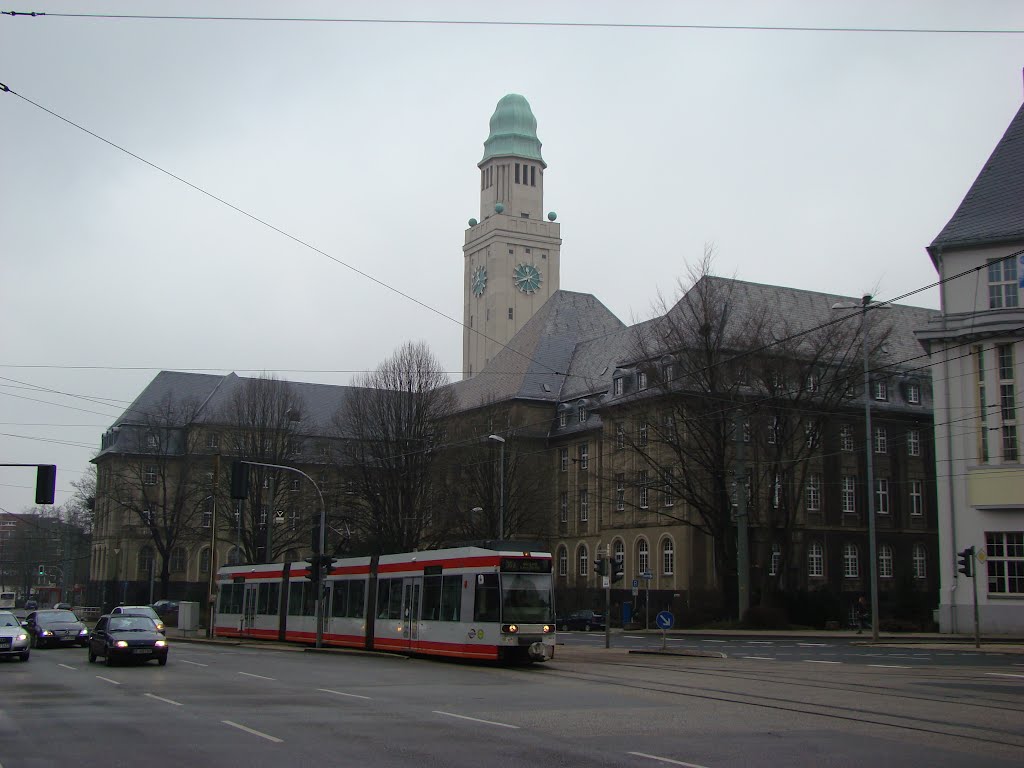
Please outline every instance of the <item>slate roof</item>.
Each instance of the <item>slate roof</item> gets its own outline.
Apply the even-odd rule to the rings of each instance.
[[[934,260],[937,252],[945,249],[970,247],[1024,239],[1024,105],[1022,105],[953,216],[927,249]]]

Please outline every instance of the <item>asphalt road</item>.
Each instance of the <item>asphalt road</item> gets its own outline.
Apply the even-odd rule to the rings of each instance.
[[[205,766],[253,768],[299,766],[566,766],[838,766],[1019,766],[1024,749],[1024,675],[1014,656],[988,668],[933,664],[908,668],[728,657],[640,656],[618,649],[560,646],[552,663],[524,668],[505,668],[402,657],[173,642],[168,666],[110,667],[88,663],[84,649],[34,650],[30,663],[0,662],[0,766]]]

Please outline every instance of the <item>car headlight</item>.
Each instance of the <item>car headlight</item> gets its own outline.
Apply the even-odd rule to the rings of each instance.
[[[162,632],[165,628],[165,626],[163,622],[156,622],[156,626],[157,630]]]
[[[17,636],[17,640],[22,642],[28,640],[28,635],[23,633]]]
[[[115,646],[119,648],[127,648],[128,646],[128,642],[124,640],[120,640],[115,642]]]
[[[51,636],[53,635],[52,631],[48,630],[42,630],[41,633],[42,636]]]
[[[158,640],[154,642],[155,647],[165,647],[167,644],[165,640]]]
[[[89,634],[89,630],[83,628],[79,633],[80,636],[85,636]]]

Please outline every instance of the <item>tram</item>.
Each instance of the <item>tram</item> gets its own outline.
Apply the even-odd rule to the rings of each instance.
[[[494,549],[473,546],[377,556],[335,559],[324,582],[325,614],[322,637],[324,645],[507,662],[543,661],[553,657],[555,642],[551,553],[518,551],[503,543]],[[309,580],[310,563],[298,562],[221,567],[217,575],[216,636],[312,643],[316,637],[316,596],[318,585]]]

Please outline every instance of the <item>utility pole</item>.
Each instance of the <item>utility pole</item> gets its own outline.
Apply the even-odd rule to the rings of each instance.
[[[210,499],[211,503],[211,513],[210,526],[211,530],[209,556],[209,587],[208,591],[209,603],[209,619],[207,636],[212,639],[214,634],[216,599],[216,579],[215,574],[217,531],[216,507],[217,493],[219,485],[220,457],[219,453],[213,456],[212,486]]]
[[[745,420],[742,412],[737,412],[734,430],[736,441],[735,479],[737,512],[736,516],[737,530],[737,565],[738,587],[738,618],[741,622],[749,609],[750,594],[749,587],[749,550],[748,525],[745,450]]]

